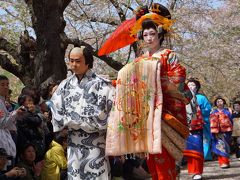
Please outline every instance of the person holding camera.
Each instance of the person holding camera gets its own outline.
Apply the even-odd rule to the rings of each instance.
[[[21,177],[25,177],[26,175],[26,170],[25,168],[15,167],[8,171],[5,171],[3,170],[9,158],[11,158],[11,156],[7,154],[6,150],[4,148],[0,148],[0,179],[3,180],[16,180],[20,178]]]
[[[17,131],[18,135],[17,142],[17,149],[22,152],[22,147],[27,143],[31,143],[35,146],[36,150],[36,161],[40,161],[44,159],[45,151],[45,145],[44,132],[42,126],[42,120],[38,113],[36,112],[36,108],[34,104],[33,99],[30,95],[20,95],[18,99],[18,103],[20,106],[19,111],[22,111],[16,116],[17,126]]]

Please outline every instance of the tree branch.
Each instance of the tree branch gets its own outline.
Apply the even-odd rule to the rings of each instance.
[[[127,4],[123,2],[121,2],[122,5],[126,7],[126,8],[132,10],[130,11],[134,12],[134,9],[130,6]]]
[[[176,5],[177,1],[178,0],[172,0],[170,3],[169,9],[171,10],[169,11],[173,11]]]
[[[123,10],[122,9],[119,5],[118,1],[112,0],[109,1],[112,3],[112,4],[116,9],[121,21],[122,22],[126,20],[126,17]]]
[[[10,72],[16,76],[20,78],[21,76],[21,72],[22,68],[21,70],[20,66],[13,64],[7,54],[4,54],[0,52],[0,66],[7,71]]]
[[[2,37],[0,37],[0,50],[3,50],[9,53],[14,59],[18,59],[19,58],[18,55],[17,50],[17,46],[16,46],[13,44],[9,42],[5,39]]]
[[[91,16],[88,15],[88,20],[92,22],[97,22],[107,24],[114,26],[120,25],[118,24],[121,22],[118,23],[119,20],[118,20],[111,18],[106,19],[106,18],[95,17]],[[78,15],[74,14],[73,11],[66,11],[67,13],[74,17],[74,19],[79,19],[79,20],[85,17],[85,15],[84,14]]]

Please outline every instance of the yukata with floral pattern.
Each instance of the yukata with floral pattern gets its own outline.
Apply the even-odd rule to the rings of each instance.
[[[80,81],[75,74],[62,81],[58,88],[53,95],[51,99],[51,108],[53,116],[53,120],[52,121],[55,132],[61,130],[65,127],[68,127],[68,146],[67,150],[68,168],[68,180],[90,179],[105,180],[109,179],[110,175],[109,163],[107,157],[105,157],[105,140],[108,117],[112,107],[112,102],[114,91],[110,81],[101,78],[95,74],[92,70],[88,70]]]

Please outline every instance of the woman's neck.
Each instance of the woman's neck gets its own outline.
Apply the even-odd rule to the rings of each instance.
[[[160,45],[152,49],[149,49],[149,55],[152,55],[157,52],[161,50],[161,46]]]

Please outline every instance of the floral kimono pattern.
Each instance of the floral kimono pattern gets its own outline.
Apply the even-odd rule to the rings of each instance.
[[[80,82],[75,74],[64,80],[63,81],[55,92],[52,97],[50,106],[53,116],[53,120],[52,120],[54,131],[59,131],[66,127],[69,129],[68,138],[68,147],[67,151],[68,167],[68,180],[91,179],[100,179],[104,180],[109,179],[110,175],[109,163],[107,158],[105,156],[105,141],[107,122],[112,106],[112,101],[114,93],[114,89],[111,85],[111,82],[99,77],[90,70],[89,69]]]
[[[212,139],[212,150],[215,154],[229,158],[231,137],[232,131],[232,125],[231,114],[227,108],[225,108],[221,111],[220,111],[217,109],[216,109],[211,113],[210,118],[211,127]]]

